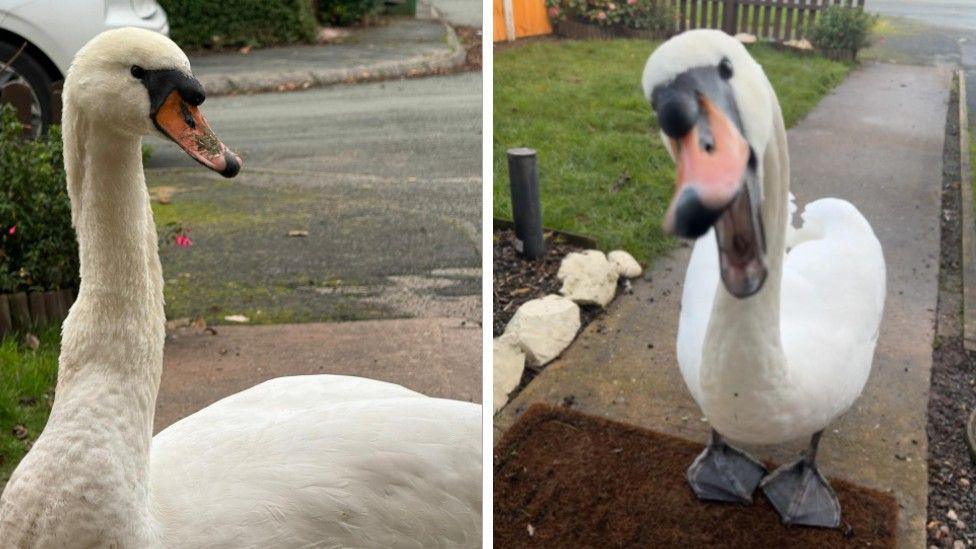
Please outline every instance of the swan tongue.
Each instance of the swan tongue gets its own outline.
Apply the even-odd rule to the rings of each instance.
[[[753,295],[762,287],[767,275],[764,240],[759,213],[751,198],[749,185],[744,185],[724,212],[715,223],[716,237],[719,253],[721,277],[724,285],[731,294],[739,298],[743,298]]]
[[[239,172],[242,162],[239,156],[228,149],[213,133],[199,108],[184,101],[179,92],[174,90],[169,95],[154,116],[154,122],[158,128],[193,158],[201,164],[227,177],[233,177]]]
[[[696,238],[704,234],[722,212],[735,198],[741,187],[748,163],[750,152],[748,143],[731,120],[713,103],[703,95],[698,95],[701,116],[698,122],[686,135],[672,141],[677,167],[677,179],[675,193],[664,219],[664,232],[684,237]]]

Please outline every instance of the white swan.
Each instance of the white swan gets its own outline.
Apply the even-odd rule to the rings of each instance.
[[[665,230],[679,236],[697,238],[685,278],[677,344],[678,363],[688,388],[713,428],[712,441],[688,471],[689,481],[699,498],[749,503],[761,478],[764,492],[787,523],[834,527],[839,524],[840,508],[832,489],[816,468],[815,457],[821,431],[851,406],[868,381],[885,298],[885,265],[880,244],[865,218],[850,203],[829,197],[806,205],[800,230],[789,226],[793,208],[789,190],[789,163],[786,134],[778,100],[763,71],[738,41],[719,31],[700,30],[683,33],[662,44],[648,59],[641,84],[661,123],[663,140],[677,163],[678,179],[675,197],[665,218]],[[775,444],[811,436],[811,445],[805,456],[767,476],[759,462],[725,443],[723,437],[749,444]]]
[[[301,376],[272,380],[225,399],[177,423],[152,439],[153,412],[161,373],[164,337],[163,286],[155,230],[141,164],[140,138],[159,129],[203,164],[230,177],[236,173],[241,161],[215,138],[196,106],[205,99],[201,85],[191,76],[188,58],[168,38],[145,31],[124,28],[100,34],[77,54],[64,87],[65,164],[81,259],[81,288],[64,326],[56,398],[46,428],[11,477],[0,499],[0,547],[33,548],[94,547],[137,548],[420,547],[481,545],[481,406],[431,398],[392,384],[341,376]]]

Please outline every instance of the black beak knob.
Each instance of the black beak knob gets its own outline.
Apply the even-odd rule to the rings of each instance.
[[[697,122],[699,115],[699,107],[697,99],[694,93],[664,88],[655,99],[655,107],[660,125],[665,134],[674,139],[679,139],[688,134]]]

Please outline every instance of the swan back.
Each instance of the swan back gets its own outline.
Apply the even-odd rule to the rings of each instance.
[[[269,381],[225,399],[167,428],[153,439],[152,489],[165,543],[169,546],[243,547],[479,547],[481,494],[480,407],[474,404],[430,398],[395,385],[358,378],[324,375],[283,378]]]

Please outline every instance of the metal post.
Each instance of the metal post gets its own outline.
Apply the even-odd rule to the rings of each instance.
[[[529,259],[537,259],[545,254],[545,245],[542,227],[542,220],[538,181],[538,171],[535,150],[526,148],[516,148],[507,150],[513,217],[516,236],[516,250]]]

